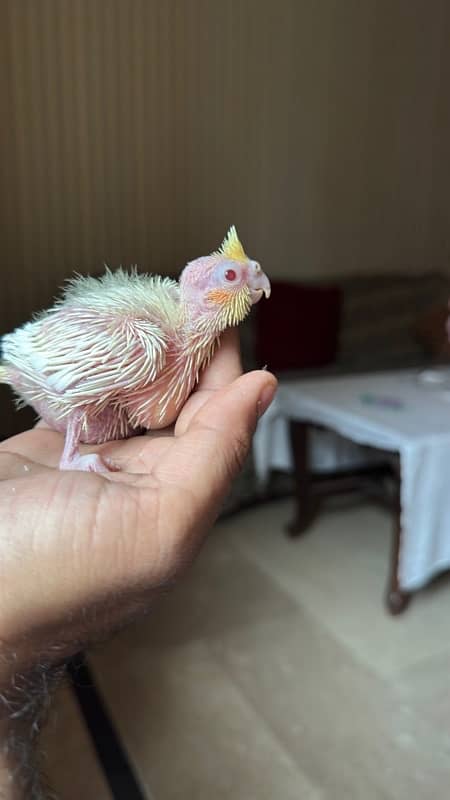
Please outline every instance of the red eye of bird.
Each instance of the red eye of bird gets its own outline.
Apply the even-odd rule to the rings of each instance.
[[[236,278],[236,271],[232,269],[227,269],[225,273],[225,279],[228,281],[234,281]]]

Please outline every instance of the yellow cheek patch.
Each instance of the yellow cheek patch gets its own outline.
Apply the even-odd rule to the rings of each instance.
[[[205,297],[220,308],[219,314],[217,319],[222,329],[226,327],[238,324],[246,317],[250,310],[251,305],[250,292],[246,285],[237,291],[228,291],[225,289],[211,289]]]

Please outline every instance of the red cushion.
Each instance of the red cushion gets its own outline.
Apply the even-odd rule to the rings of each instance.
[[[303,284],[274,281],[272,285],[272,294],[268,301],[262,300],[258,305],[256,328],[256,354],[260,365],[267,364],[268,368],[275,371],[308,368],[321,366],[331,363],[335,360],[337,351],[340,308],[340,289],[336,286],[312,286]]]

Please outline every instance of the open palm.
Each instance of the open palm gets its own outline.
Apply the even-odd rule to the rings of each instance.
[[[228,334],[197,389],[185,405],[173,431],[109,443],[96,447],[120,466],[120,471],[105,475],[83,472],[62,472],[57,469],[63,445],[63,436],[41,425],[0,444],[0,639],[14,639],[40,629],[55,629],[70,650],[77,650],[79,643],[101,635],[100,625],[107,631],[126,620],[160,586],[168,582],[191,559],[215,517],[233,479],[249,449],[258,414],[267,407],[275,389],[275,379],[268,372],[258,371],[241,376],[235,335]]]

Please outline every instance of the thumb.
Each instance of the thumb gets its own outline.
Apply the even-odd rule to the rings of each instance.
[[[175,574],[179,568],[189,562],[220,510],[221,505],[244,461],[249,451],[258,418],[267,409],[275,394],[277,382],[274,376],[264,371],[255,371],[241,376],[227,386],[212,392],[210,396],[182,428],[175,429],[174,445],[158,463],[153,473],[160,483],[158,523],[159,527],[159,541],[163,543],[161,564],[166,575]]]
[[[180,482],[190,486],[201,506],[210,503],[220,502],[229,489],[231,482],[239,471],[250,449],[252,439],[258,419],[272,402],[277,386],[276,377],[265,371],[254,371],[241,376],[229,385],[212,393],[210,397],[192,417],[183,431],[178,433],[179,439],[176,455],[176,470],[170,475],[164,475],[165,480]]]
[[[216,391],[213,395],[194,416],[187,430],[197,432],[203,428],[214,431],[227,449],[237,447],[240,441],[245,450],[249,449],[258,419],[267,409],[273,400],[277,387],[277,381],[274,375],[266,371],[259,370],[242,375],[222,390]]]

